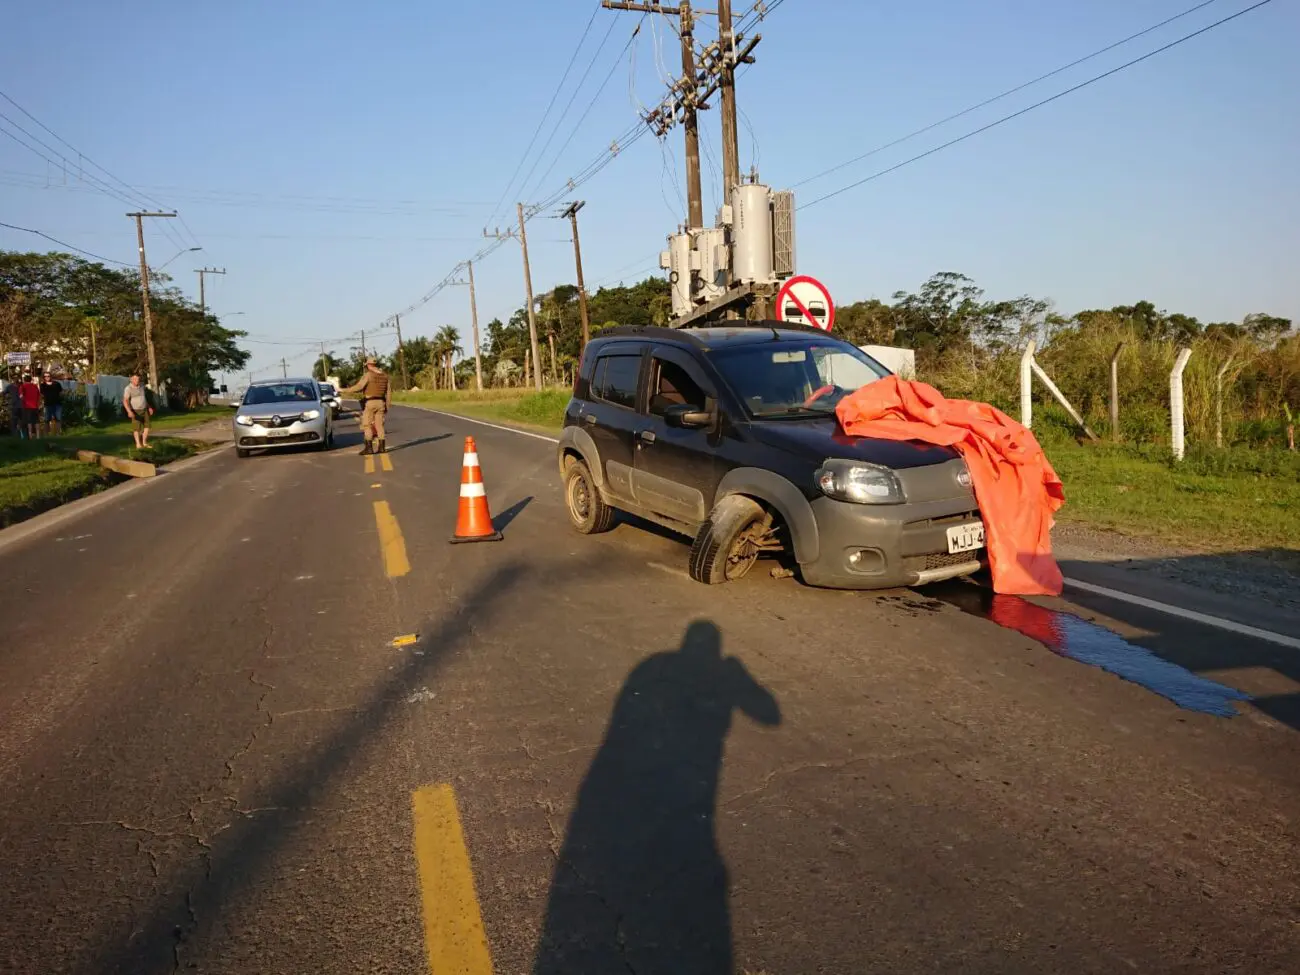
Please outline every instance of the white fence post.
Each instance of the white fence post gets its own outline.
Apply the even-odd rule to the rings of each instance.
[[[1020,389],[1021,423],[1027,428],[1032,428],[1032,369],[1036,347],[1036,341],[1030,338],[1020,361]]]
[[[1182,460],[1185,455],[1183,372],[1192,353],[1191,348],[1183,348],[1178,351],[1170,377],[1171,439],[1173,455],[1176,460]]]

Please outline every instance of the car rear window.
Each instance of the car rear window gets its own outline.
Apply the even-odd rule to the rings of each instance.
[[[634,354],[613,354],[602,357],[596,364],[592,385],[592,393],[597,398],[619,406],[635,409],[637,388],[641,359],[640,353]]]

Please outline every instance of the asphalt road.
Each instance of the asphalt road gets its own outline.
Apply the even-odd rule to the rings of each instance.
[[[1300,685],[1296,651],[1186,621],[1100,602],[991,603],[973,587],[876,595],[817,591],[761,574],[714,589],[688,580],[684,543],[630,524],[591,539],[568,530],[550,442],[401,407],[390,418],[391,472],[357,458],[355,426],[334,453],[235,458],[229,450],[17,544],[0,548],[0,782],[0,971],[20,973],[483,973],[564,973],[1059,973],[1300,971],[1300,719],[1286,705]],[[1229,719],[1179,707],[1146,688],[1050,650],[1052,610],[1071,610],[1214,679],[1257,695]],[[464,435],[475,435],[502,543],[451,546]]]

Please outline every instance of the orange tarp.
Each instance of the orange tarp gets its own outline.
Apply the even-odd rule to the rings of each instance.
[[[848,435],[899,441],[914,440],[955,447],[967,463],[984,524],[994,587],[998,593],[1025,595],[1058,595],[1062,589],[1062,574],[1052,554],[1050,533],[1054,514],[1064,503],[1063,485],[1031,431],[989,404],[947,399],[931,385],[890,376],[860,388],[839,402],[836,412],[841,426]]]

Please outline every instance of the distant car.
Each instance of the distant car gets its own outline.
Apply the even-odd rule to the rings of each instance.
[[[605,330],[585,347],[558,445],[558,458],[572,527],[589,534],[612,528],[616,508],[693,538],[688,567],[692,578],[712,585],[742,577],[762,553],[792,556],[806,584],[828,588],[867,589],[920,585],[976,572],[984,561],[985,529],[967,466],[954,448],[846,435],[839,427],[834,406],[853,390],[889,374],[887,369],[853,346],[823,332],[776,322],[727,322],[716,327],[670,329],[627,327]]]
[[[338,418],[342,408],[342,401],[338,394],[336,387],[332,383],[326,382],[317,382],[321,390],[322,399],[330,408],[332,418]]]
[[[294,446],[311,446],[319,450],[327,450],[333,444],[333,418],[331,408],[322,395],[321,385],[311,378],[287,378],[256,382],[248,387],[232,421],[237,454],[242,458],[247,457],[253,450],[278,449]]]

